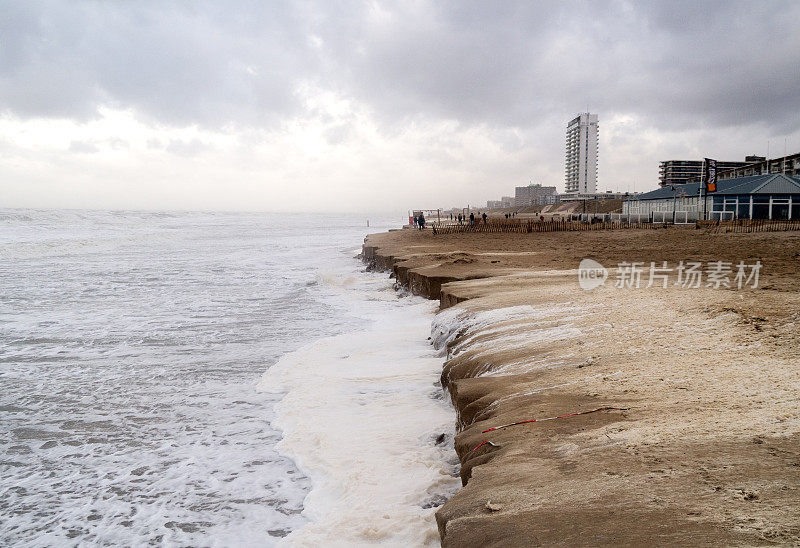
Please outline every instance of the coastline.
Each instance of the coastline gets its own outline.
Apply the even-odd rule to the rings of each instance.
[[[800,238],[794,234],[709,234],[702,231],[671,230],[588,233],[435,235],[407,230],[367,236],[361,257],[372,269],[386,271],[412,293],[440,301],[440,312],[433,324],[432,339],[447,355],[441,378],[457,413],[458,433],[454,441],[464,487],[436,513],[443,546],[513,545],[680,544],[766,544],[798,542],[800,531],[794,518],[800,486],[800,407],[794,396],[800,383],[796,351]],[[576,267],[586,256],[608,266],[624,261],[762,261],[761,286],[742,290],[662,287],[617,290],[609,284],[589,292],[578,288]],[[488,432],[483,430],[518,421],[554,417],[606,407],[622,408],[521,425]]]
[[[278,452],[293,461],[309,484],[300,515],[306,522],[284,534],[278,546],[345,546],[382,544],[420,546],[438,546],[439,536],[433,515],[437,507],[458,489],[457,461],[449,449],[455,432],[448,401],[433,384],[441,368],[441,359],[427,341],[436,304],[418,297],[398,294],[383,274],[364,274],[352,257],[352,249],[341,268],[328,269],[318,277],[330,304],[336,303],[338,309],[350,309],[357,320],[339,333],[315,339],[284,355],[263,374],[257,390],[279,395],[273,424],[281,433]]]

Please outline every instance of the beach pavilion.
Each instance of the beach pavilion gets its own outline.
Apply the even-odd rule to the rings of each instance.
[[[691,183],[669,186],[632,197],[623,203],[623,214],[647,215],[654,221],[692,221],[702,218],[705,212],[706,218],[726,220],[735,219],[749,219],[796,220],[800,219],[800,178],[781,174],[765,174],[731,179],[718,180],[716,192],[706,194],[700,183]]]

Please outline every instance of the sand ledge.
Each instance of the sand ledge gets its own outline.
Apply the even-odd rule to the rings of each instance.
[[[361,255],[370,268],[394,272],[397,282],[418,295],[439,300],[443,310],[460,303],[464,320],[475,319],[475,326],[452,339],[442,377],[456,408],[460,430],[455,442],[465,487],[436,513],[444,546],[559,544],[568,545],[623,544],[769,544],[798,542],[800,530],[795,519],[800,490],[798,386],[797,285],[799,238],[794,235],[697,235],[695,240],[674,232],[650,236],[608,233],[588,235],[467,235],[437,236],[407,231],[369,236]],[[621,259],[671,260],[677,257],[715,260],[714,252],[726,259],[761,257],[765,263],[764,286],[774,291],[620,291],[578,291],[573,269],[583,255],[605,262]],[[632,407],[629,412],[602,412],[482,434],[486,428],[518,420],[557,415],[605,406]],[[502,316],[521,307],[531,308],[524,314]],[[496,314],[482,325],[480,314]]]

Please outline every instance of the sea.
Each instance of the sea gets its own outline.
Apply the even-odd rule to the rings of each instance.
[[[415,546],[439,544],[433,512],[459,488],[458,463],[453,453],[454,413],[438,382],[443,360],[431,346],[431,323],[438,304],[396,290],[386,273],[370,273],[356,257],[366,234],[399,227],[401,218],[366,219],[363,215],[314,215],[263,213],[152,212],[0,209],[0,546]]]

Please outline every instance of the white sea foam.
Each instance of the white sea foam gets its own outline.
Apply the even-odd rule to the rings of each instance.
[[[291,392],[280,408],[287,425],[297,420],[296,433],[320,401],[329,400],[331,412],[344,421],[348,399],[333,397],[347,386],[322,377],[320,357],[353,371],[375,371],[353,380],[349,405],[389,423],[396,438],[363,421],[376,447],[365,446],[364,461],[347,461],[354,469],[331,469],[331,474],[376,483],[369,500],[382,498],[387,482],[394,482],[397,507],[423,512],[419,520],[398,525],[399,509],[390,520],[363,511],[363,530],[389,526],[405,533],[386,538],[421,539],[432,530],[431,510],[418,509],[419,503],[442,493],[455,481],[434,471],[447,469],[452,446],[432,447],[429,436],[446,428],[452,416],[443,403],[429,399],[440,365],[425,342],[432,303],[396,297],[385,274],[363,274],[352,249],[370,229],[349,217],[250,214],[39,211],[0,210],[0,546],[32,547],[58,545],[272,546],[282,536],[304,527],[303,501],[311,490],[309,517],[325,511],[326,476],[305,477],[292,461],[275,448],[282,433],[271,425],[279,394],[255,391],[263,372],[282,355],[321,337],[319,356],[285,379],[306,393]],[[329,538],[319,531],[320,544],[335,544],[339,530],[332,529]],[[375,339],[375,361],[370,366],[367,337]],[[379,474],[375,460],[397,463]],[[300,456],[304,440],[286,442],[287,450],[297,445]],[[320,377],[321,383],[301,381],[304,374]],[[390,337],[388,327],[397,323],[399,339]],[[343,444],[367,443],[353,434]],[[409,412],[409,402],[419,402],[420,408]],[[378,446],[386,452],[382,458],[373,452]],[[340,361],[346,353],[360,358]],[[358,493],[370,492],[366,482]]]
[[[456,305],[437,314],[432,326],[432,336],[435,348],[443,355],[451,358],[468,351],[472,359],[488,358],[499,352],[526,349],[537,343],[565,340],[582,337],[583,332],[570,322],[582,314],[583,309],[568,303],[543,306],[522,305],[484,310],[474,310],[462,305]],[[476,376],[494,376],[514,374],[546,367],[557,367],[559,363],[522,360],[500,366],[487,362],[477,371]]]
[[[313,546],[348,546],[368,544],[411,545],[438,545],[439,539],[433,515],[435,508],[459,488],[452,446],[454,419],[451,407],[442,400],[440,388],[434,385],[441,371],[441,363],[428,342],[431,317],[436,304],[416,297],[400,298],[388,289],[385,273],[366,279],[357,290],[363,300],[360,314],[370,322],[365,329],[322,339],[284,357],[264,375],[258,389],[285,392],[283,400],[277,405],[277,424],[284,432],[278,448],[293,459],[312,482],[312,488],[304,503],[303,515],[310,523],[292,532],[284,541],[292,545]],[[446,442],[437,444],[435,439],[445,433]],[[334,283],[334,290],[344,291],[341,283]]]
[[[582,310],[569,303],[535,307],[531,305],[522,305],[484,310],[473,310],[458,305],[447,309],[437,314],[432,327],[432,335],[435,348],[452,351],[472,346],[475,337],[508,333],[509,338],[513,338],[512,332],[526,325],[537,327],[547,323],[559,320],[566,316],[576,317]],[[506,337],[495,337],[500,340]],[[457,345],[452,344],[458,339]]]

